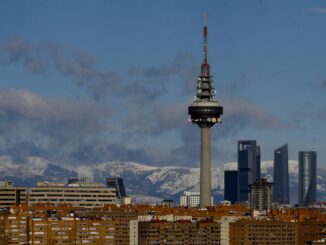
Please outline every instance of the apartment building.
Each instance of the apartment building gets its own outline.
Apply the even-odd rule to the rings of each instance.
[[[26,195],[24,187],[15,187],[12,181],[0,181],[0,209],[7,209],[11,206],[16,204],[25,203],[25,195]]]
[[[138,243],[130,243],[133,244],[140,244],[144,245],[155,244],[165,244],[169,245],[180,244],[186,245],[193,244],[220,245],[220,224],[211,220],[194,221],[184,220],[179,220],[174,222],[162,220],[153,220],[151,221],[142,221],[138,223]]]
[[[259,220],[255,219],[243,219],[229,224],[230,234],[230,245],[251,244],[251,245],[284,244],[291,245],[306,244],[310,244],[314,241],[326,237],[326,225],[325,221],[314,220],[299,222],[268,219],[263,219]]]

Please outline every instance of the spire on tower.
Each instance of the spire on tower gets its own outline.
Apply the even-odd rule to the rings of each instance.
[[[208,61],[208,51],[207,36],[208,32],[207,27],[207,15],[205,12],[204,17],[204,24],[203,35],[203,39],[204,43],[203,44],[204,58],[203,62],[201,66],[201,76],[204,76],[209,77],[210,75],[210,73]]]
[[[204,30],[203,34],[204,38],[204,62],[202,63],[207,64],[208,64],[208,53],[207,38],[208,31],[207,30],[207,15],[205,12],[204,17]]]

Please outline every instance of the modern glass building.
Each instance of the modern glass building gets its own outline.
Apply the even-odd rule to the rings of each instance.
[[[250,187],[248,186],[252,184],[258,179],[260,179],[260,147],[256,145],[256,140],[242,140],[238,142],[238,201],[241,202],[245,201],[249,201]]]
[[[238,200],[238,171],[236,170],[227,170],[225,171],[224,172],[224,200],[230,201],[233,204],[237,202]]]
[[[261,178],[261,151],[260,146],[256,145],[256,180]]]
[[[274,203],[283,204],[288,204],[290,203],[289,194],[289,181],[288,160],[288,146],[289,145],[285,144],[284,145],[280,147],[274,151],[274,172],[273,183],[274,181],[273,190],[273,201]]]
[[[112,188],[116,188],[116,195],[117,199],[120,199],[127,196],[123,180],[123,178],[108,178],[106,179],[107,187]]]
[[[316,202],[316,181],[317,159],[317,153],[314,151],[300,151],[299,154],[299,204],[305,206],[313,204]]]

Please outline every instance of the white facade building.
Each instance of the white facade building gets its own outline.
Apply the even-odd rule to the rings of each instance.
[[[183,195],[180,198],[180,206],[195,207],[199,207],[200,201],[200,193],[198,192],[184,191]],[[211,197],[211,205],[213,205],[213,197]]]

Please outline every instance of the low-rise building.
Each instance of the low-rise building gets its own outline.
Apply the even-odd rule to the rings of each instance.
[[[114,188],[105,187],[100,184],[95,183],[77,182],[74,181],[67,184],[63,183],[43,182],[37,182],[35,187],[30,188],[29,193],[29,205],[48,204],[53,204],[57,205],[62,204],[70,204],[75,207],[86,207],[84,208],[102,207],[108,204],[116,204],[116,189]]]
[[[22,203],[25,203],[26,192],[24,187],[18,187],[14,186],[13,182],[9,181],[0,181],[0,209],[6,209],[10,208],[10,206]]]
[[[180,206],[187,207],[198,207],[200,203],[200,193],[198,192],[184,191],[183,195],[180,198]],[[213,197],[211,197],[211,205],[213,205]]]

